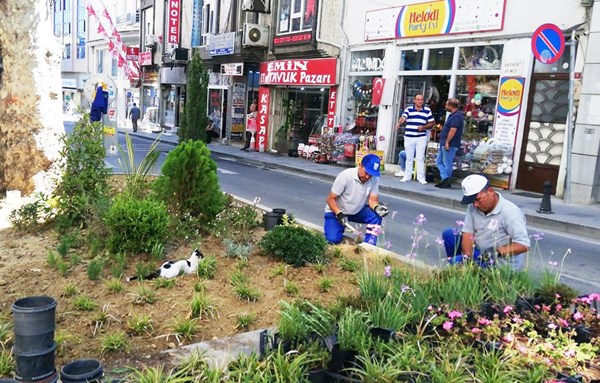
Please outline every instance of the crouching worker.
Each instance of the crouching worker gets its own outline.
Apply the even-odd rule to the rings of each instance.
[[[366,233],[364,241],[372,245],[376,245],[378,235],[381,230],[382,218],[388,214],[388,208],[378,201],[380,166],[380,158],[372,153],[364,156],[360,164],[355,168],[346,169],[337,175],[327,199],[324,217],[324,230],[326,239],[333,244],[341,243],[347,222],[366,223]]]
[[[468,205],[463,227],[459,232],[455,229],[446,229],[442,234],[447,257],[450,264],[459,263],[472,257],[475,262],[484,268],[493,265],[509,264],[513,270],[520,270],[524,267],[526,254],[529,249],[530,242],[526,227],[526,222],[524,214],[515,204],[505,199],[490,186],[487,178],[481,175],[469,175],[462,182],[463,199],[460,203]]]

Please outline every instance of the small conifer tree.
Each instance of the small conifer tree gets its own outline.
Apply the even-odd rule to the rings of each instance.
[[[201,140],[206,141],[206,134],[205,130],[208,123],[207,103],[208,73],[203,65],[199,55],[195,53],[188,67],[188,76],[186,100],[184,110],[180,120],[180,126],[178,131],[178,135],[181,143],[187,140]]]

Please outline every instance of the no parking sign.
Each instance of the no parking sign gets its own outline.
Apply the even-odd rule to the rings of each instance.
[[[533,53],[536,59],[542,63],[546,64],[550,64],[554,63],[560,59],[565,49],[565,41],[563,33],[558,26],[550,23],[546,23],[537,28],[532,37],[531,45]]]

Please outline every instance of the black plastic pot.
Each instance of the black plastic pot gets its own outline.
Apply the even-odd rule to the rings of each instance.
[[[85,383],[100,382],[104,374],[102,365],[100,361],[93,359],[80,359],[69,363],[62,367],[60,374],[60,376],[62,383]]]
[[[287,214],[286,213],[286,209],[282,208],[273,208],[272,211],[272,213],[278,214],[279,216],[278,224],[283,224],[283,215]]]
[[[330,382],[330,378],[327,374],[325,369],[321,369],[317,370],[309,371],[307,375],[307,379],[312,383],[326,383]]]
[[[347,350],[343,350],[339,348],[339,345],[335,345],[331,353],[331,358],[326,369],[330,372],[337,373],[341,373],[345,369],[350,368],[355,366],[356,352]]]
[[[265,212],[263,215],[263,228],[267,231],[268,231],[272,230],[275,226],[279,224],[279,220],[281,219],[281,215],[271,212]]]
[[[583,325],[577,325],[575,328],[576,335],[575,335],[574,339],[577,344],[590,343],[592,338],[589,328]]]
[[[328,372],[326,373],[329,379],[329,382],[334,383],[338,383],[342,382],[347,383],[345,382],[356,383],[361,383],[362,381],[358,379],[351,378],[347,376],[339,374],[339,373]]]
[[[392,329],[385,328],[379,327],[374,327],[370,329],[370,333],[372,337],[385,341],[397,340],[397,336],[396,332]]]
[[[55,383],[59,382],[59,375],[58,373],[55,369],[53,372],[47,375],[39,377],[33,378],[25,378],[15,377],[15,381],[21,383]]]
[[[22,382],[35,382],[46,381],[46,379],[56,373],[55,366],[55,359],[56,343],[53,343],[52,347],[47,350],[39,352],[33,352],[29,353],[13,350],[16,364],[16,380]]]
[[[578,375],[570,376],[559,372],[557,375],[558,382],[569,383],[579,383],[583,382],[583,379],[581,375]]]
[[[12,305],[15,338],[14,347],[15,352],[24,354],[41,353],[48,351],[53,345],[54,340],[56,300],[47,296],[33,296],[17,300]]]
[[[16,381],[14,379],[10,378],[0,378],[0,383],[15,383]]]

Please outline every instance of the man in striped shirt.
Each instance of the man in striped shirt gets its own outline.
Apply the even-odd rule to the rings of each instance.
[[[414,105],[408,106],[403,112],[396,125],[397,130],[402,124],[406,123],[404,138],[404,145],[406,153],[406,160],[405,171],[401,182],[410,181],[413,167],[413,162],[416,158],[417,166],[417,179],[419,183],[427,185],[425,167],[425,155],[427,144],[429,137],[428,130],[434,125],[435,121],[431,111],[428,106],[424,106],[424,96],[421,94],[417,94],[414,99]]]

